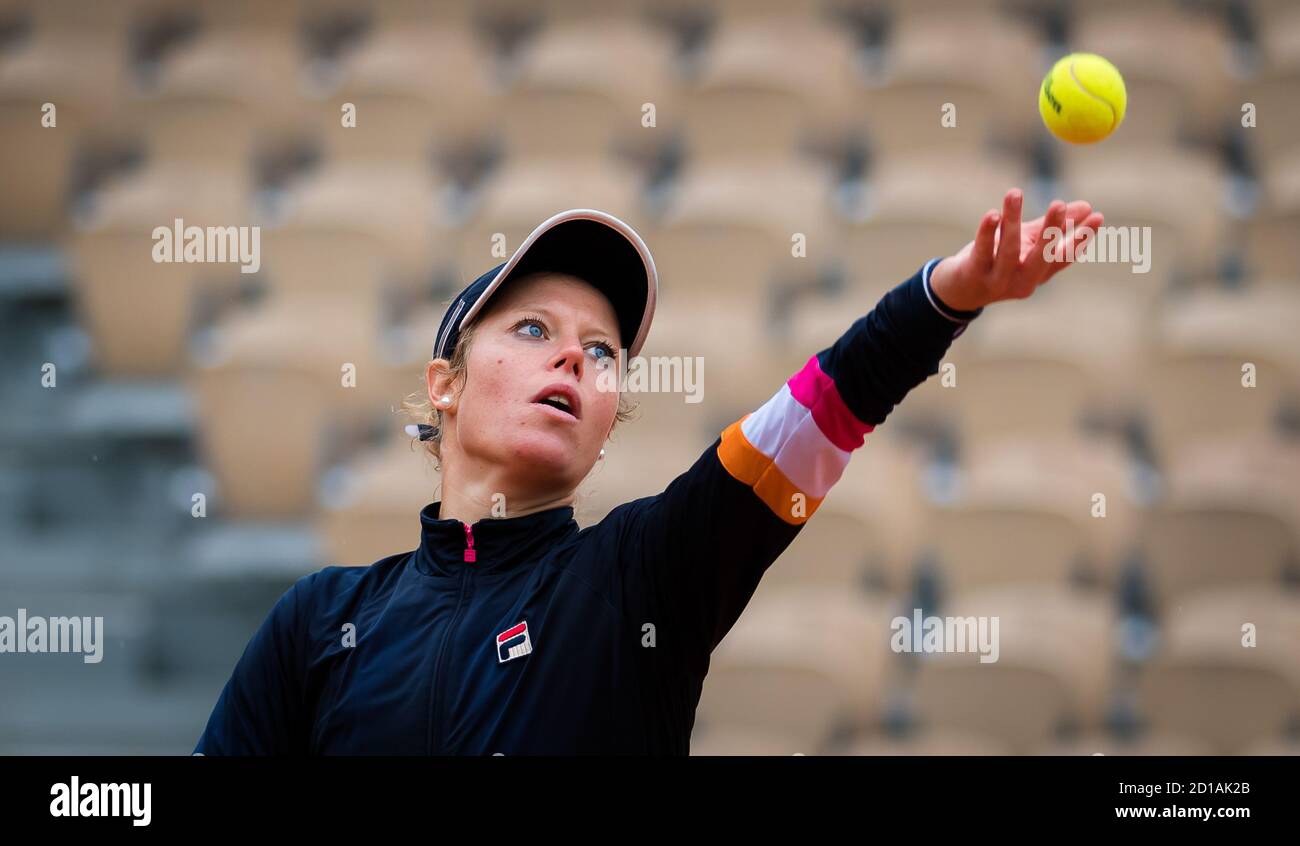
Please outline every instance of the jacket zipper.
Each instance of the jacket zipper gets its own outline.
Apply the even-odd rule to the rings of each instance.
[[[435,754],[434,731],[435,721],[441,727],[444,712],[442,690],[439,680],[442,674],[442,667],[449,640],[452,638],[468,594],[468,582],[473,570],[466,567],[461,576],[457,604],[445,633],[435,661],[435,667],[431,684],[431,710],[429,722],[429,754]],[[476,551],[473,546],[473,538],[471,526],[463,523],[466,536],[466,547],[462,556],[466,562],[476,562]],[[436,744],[440,748],[442,743]]]
[[[466,538],[466,548],[464,552],[463,560],[467,562],[476,562],[476,551],[474,548],[474,541],[472,531],[472,527],[465,522],[464,527]]]

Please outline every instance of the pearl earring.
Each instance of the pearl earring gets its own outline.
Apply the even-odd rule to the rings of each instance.
[[[602,448],[599,453],[598,460],[603,459],[605,456],[606,452],[604,448]]]
[[[450,404],[451,399],[449,395],[445,395],[440,398],[440,404],[445,406]]]

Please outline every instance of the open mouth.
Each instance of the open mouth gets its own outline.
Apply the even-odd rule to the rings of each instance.
[[[534,404],[544,405],[555,409],[576,419],[580,418],[580,403],[575,392],[566,386],[549,386],[533,399]]]
[[[576,417],[569,406],[567,401],[563,397],[555,396],[551,396],[542,399],[538,401],[539,404],[546,405],[558,409]]]

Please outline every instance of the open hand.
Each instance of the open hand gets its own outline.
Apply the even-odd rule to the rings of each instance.
[[[957,310],[973,310],[998,301],[1026,298],[1076,258],[1103,223],[1103,214],[1093,211],[1090,202],[1079,200],[1068,203],[1058,200],[1052,201],[1045,215],[1022,224],[1023,191],[1014,187],[1005,194],[1002,211],[990,210],[981,219],[975,239],[954,255],[943,259],[933,268],[930,279],[932,289],[945,304]],[[1073,244],[1066,244],[1067,221],[1073,221]]]

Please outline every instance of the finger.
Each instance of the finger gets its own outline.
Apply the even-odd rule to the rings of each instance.
[[[1076,226],[1092,212],[1092,206],[1087,200],[1076,200],[1067,204],[1066,209],[1066,218],[1075,222]]]
[[[1068,252],[1063,251],[1063,256],[1048,269],[1048,278],[1065,267],[1075,262],[1086,249],[1104,222],[1104,216],[1098,212],[1093,212],[1086,217],[1076,229],[1070,248]]]
[[[1042,226],[1024,262],[1024,267],[1030,279],[1041,278],[1046,272],[1046,266],[1055,260],[1055,251],[1059,249],[1066,212],[1066,203],[1054,199],[1043,218]]]
[[[972,254],[972,259],[976,268],[986,271],[992,266],[994,255],[994,240],[1000,216],[996,210],[990,209],[983,217],[980,222],[975,239]]]
[[[1023,202],[1023,193],[1019,188],[1012,188],[1006,195],[1004,200],[998,250],[994,262],[995,272],[1009,274],[1020,266],[1020,242],[1021,214]]]
[[[1077,259],[1078,251],[1075,247],[1080,243],[1080,236],[1087,234],[1083,232],[1085,223],[1093,213],[1091,204],[1086,201],[1075,201],[1068,204],[1066,209],[1065,220],[1062,224],[1068,235],[1070,231],[1069,224],[1073,224],[1073,232],[1071,243],[1067,244],[1065,240],[1061,241],[1051,263],[1063,262],[1068,255],[1071,261]]]
[[[1097,232],[1104,220],[1102,213],[1093,213],[1084,219],[1075,234],[1072,252],[1073,260],[1077,260],[1081,251],[1085,250],[1092,239],[1096,237]]]

